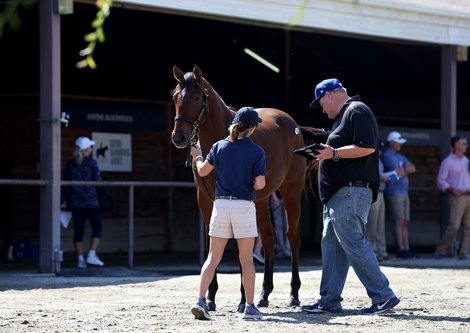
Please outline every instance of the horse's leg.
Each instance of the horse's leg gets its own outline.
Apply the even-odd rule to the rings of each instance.
[[[217,274],[217,270],[216,270],[213,278],[209,286],[208,293],[206,298],[206,302],[209,311],[216,311],[216,309],[215,296],[218,289]]]
[[[289,306],[300,306],[299,294],[298,294],[301,284],[299,273],[299,260],[300,238],[300,225],[301,203],[301,199],[303,188],[294,188],[286,186],[280,189],[285,204],[288,222],[288,229],[287,233],[291,249],[292,256],[291,257],[291,267],[292,271],[291,282],[291,291],[290,295]]]
[[[264,272],[262,288],[257,306],[260,307],[267,307],[269,304],[268,298],[273,289],[273,276],[274,254],[275,241],[274,232],[270,217],[268,205],[268,198],[257,203],[256,208],[257,222],[259,233],[261,237],[265,259],[264,268]]]

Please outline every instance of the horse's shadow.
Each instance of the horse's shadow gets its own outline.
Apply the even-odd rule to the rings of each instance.
[[[311,314],[296,310],[297,308],[292,309],[294,310],[281,310],[277,312],[271,312],[263,315],[263,321],[267,321],[290,324],[298,324],[302,323],[311,324],[318,324],[340,326],[350,326],[351,324],[336,322],[338,321],[332,322],[331,319],[337,317],[362,316],[370,318],[370,315],[363,315],[359,309],[345,309],[343,313],[339,314],[331,314],[327,313],[319,314]],[[470,323],[470,317],[453,316],[433,316],[428,314],[428,310],[421,308],[401,308],[392,312],[385,313],[378,315],[381,317],[387,317],[399,320],[407,320],[409,321],[422,320],[434,322]]]

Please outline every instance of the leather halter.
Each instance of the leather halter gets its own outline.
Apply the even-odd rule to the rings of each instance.
[[[201,108],[195,120],[188,119],[188,118],[180,114],[175,117],[174,120],[176,121],[180,120],[188,123],[194,127],[194,124],[198,124],[201,119],[204,112],[207,112],[208,96],[208,89],[204,89],[204,97]]]
[[[187,166],[191,166],[191,146],[197,143],[198,138],[197,138],[199,126],[199,122],[204,114],[207,114],[208,110],[208,89],[206,88],[202,91],[204,92],[204,96],[201,108],[195,120],[191,120],[182,115],[178,115],[174,118],[175,122],[179,120],[189,123],[192,127],[189,141],[188,142],[188,151],[187,158],[185,164]]]

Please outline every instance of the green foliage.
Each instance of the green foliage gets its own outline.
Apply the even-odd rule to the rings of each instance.
[[[16,0],[14,1],[6,1],[6,4],[4,6],[3,11],[0,12],[0,40],[5,30],[6,25],[10,30],[14,31],[18,31],[21,26],[21,17],[18,12],[20,8],[27,9],[31,8],[38,0]]]
[[[308,1],[309,0],[301,0],[299,4],[295,6],[295,9],[296,13],[293,17],[289,19],[288,23],[288,27],[292,27],[293,26],[304,19],[304,16],[305,6]]]
[[[76,64],[76,68],[87,68],[96,69],[97,67],[96,63],[93,56],[97,42],[101,43],[105,43],[105,36],[103,28],[104,23],[106,19],[109,15],[113,0],[96,0],[96,6],[98,9],[96,16],[96,18],[92,21],[91,26],[94,30],[93,32],[89,33],[84,36],[84,41],[88,43],[88,44],[84,49],[80,50],[79,55],[84,58]]]

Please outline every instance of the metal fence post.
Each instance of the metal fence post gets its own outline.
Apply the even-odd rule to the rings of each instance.
[[[134,210],[134,185],[130,185],[129,187],[128,212],[128,266],[131,270],[132,269],[134,265],[133,255],[134,249],[134,222],[133,218]]]

